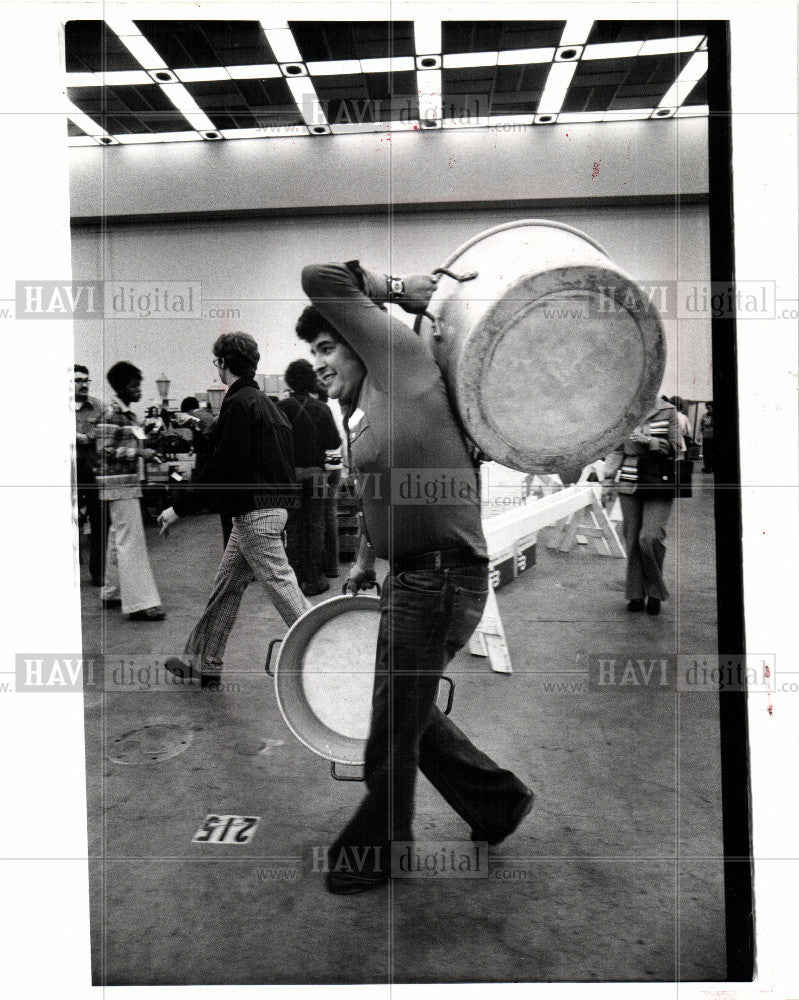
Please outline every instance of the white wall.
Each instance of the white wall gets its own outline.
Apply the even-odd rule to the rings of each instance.
[[[485,129],[289,138],[74,148],[71,152],[71,209],[73,217],[221,211],[286,210],[360,205],[462,203],[524,199],[577,199],[707,193],[707,120],[698,118],[559,126],[525,126],[513,131]]]
[[[218,333],[241,329],[256,337],[262,354],[261,372],[280,372],[293,357],[307,356],[306,346],[293,337],[294,323],[305,302],[298,277],[304,264],[360,257],[365,263],[400,274],[428,270],[442,263],[460,244],[486,228],[530,214],[516,210],[479,210],[395,214],[390,223],[384,215],[316,215],[312,217],[239,219],[227,222],[176,222],[153,225],[115,225],[103,230],[82,227],[73,231],[73,279],[105,278],[112,281],[190,281],[201,282],[205,319],[76,321],[76,359],[90,365],[96,391],[102,386],[102,374],[115,360],[130,359],[145,372],[144,403],[156,394],[154,380],[163,371],[172,379],[172,398],[207,389],[213,379],[210,346]],[[645,208],[615,207],[547,210],[544,216],[581,228],[603,245],[613,261],[644,285],[668,280],[703,281],[709,278],[707,210],[702,206],[687,206],[678,211],[666,206]],[[709,320],[682,321],[665,314],[668,362],[663,391],[693,398],[711,398]],[[220,319],[208,315],[210,309],[238,309],[238,315]]]

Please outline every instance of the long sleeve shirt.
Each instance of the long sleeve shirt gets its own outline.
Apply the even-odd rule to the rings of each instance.
[[[103,409],[102,415],[95,427],[99,465],[96,480],[101,489],[101,499],[106,500],[136,499],[142,497],[141,482],[143,475],[143,442],[144,434],[136,414],[119,397],[115,396]]]
[[[231,385],[223,400],[216,428],[213,451],[192,485],[213,486],[219,501],[220,511],[231,516],[239,516],[252,510],[270,508],[290,508],[296,505],[295,471],[291,428],[287,420],[274,404],[260,389],[254,378],[241,377]],[[194,503],[189,494],[178,498],[172,504],[178,514],[189,512]]]
[[[477,475],[459,425],[451,407],[442,375],[429,349],[411,328],[378,305],[386,299],[385,279],[376,279],[353,262],[305,267],[302,276],[303,289],[336,332],[360,358],[366,370],[357,403],[345,413],[351,464],[355,470],[367,536],[377,556],[391,560],[456,547],[469,547],[478,557],[486,557]]]
[[[667,441],[669,445],[668,457],[673,461],[680,455],[683,445],[676,408],[669,403],[658,403],[642,420],[615,455],[609,457],[609,467],[618,466],[615,478],[620,493],[631,494],[635,493],[639,486],[640,465],[654,452],[649,443],[633,440],[636,435],[644,435],[648,437]],[[646,495],[654,495],[650,487]]]

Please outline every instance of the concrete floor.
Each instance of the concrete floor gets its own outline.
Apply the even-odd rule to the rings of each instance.
[[[587,655],[619,654],[644,659],[716,651],[712,481],[699,473],[693,499],[677,503],[671,523],[666,575],[673,595],[659,619],[625,612],[622,562],[577,549],[565,555],[548,551],[539,539],[537,566],[497,593],[514,667],[513,676],[493,675],[485,661],[461,652],[448,670],[456,682],[454,719],[482,747],[536,790],[536,807],[515,835],[491,852],[489,879],[401,880],[370,894],[350,898],[329,896],[310,864],[312,848],[329,842],[361,799],[362,785],[332,781],[326,763],[296,742],[282,720],[263,664],[266,642],[285,630],[264,593],[251,586],[227,650],[228,690],[86,692],[86,730],[94,971],[95,984],[197,984],[719,980],[725,977],[724,915],[717,696],[645,687],[609,690],[582,686]],[[206,516],[182,522],[166,541],[148,529],[151,557],[169,618],[159,624],[127,623],[117,612],[99,613],[97,590],[84,587],[84,650],[118,657],[148,656],[154,662],[180,649],[205,600],[222,547],[218,519]],[[129,765],[111,761],[115,740],[134,729],[161,724],[177,726],[189,744],[181,754],[157,763]],[[435,842],[467,840],[469,831],[423,778],[417,796],[416,838]],[[261,816],[253,842],[241,846],[192,843],[192,838],[208,813]]]

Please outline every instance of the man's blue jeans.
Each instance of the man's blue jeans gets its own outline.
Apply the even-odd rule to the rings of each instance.
[[[379,859],[379,874],[388,874],[391,841],[411,841],[416,774],[419,769],[471,828],[502,827],[516,813],[527,789],[511,771],[503,769],[476,747],[435,704],[440,677],[453,656],[469,640],[482,615],[488,592],[488,567],[474,564],[466,567],[388,574],[382,594],[371,724],[365,755],[366,795],[356,813],[333,844],[329,855],[334,871],[344,848],[357,847],[359,858]],[[364,852],[363,847],[380,848],[379,852]],[[360,873],[372,874],[369,866]],[[345,870],[347,850],[341,870]]]

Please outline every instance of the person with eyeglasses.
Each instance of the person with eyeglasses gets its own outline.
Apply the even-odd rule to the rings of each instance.
[[[90,528],[89,545],[89,569],[92,586],[99,587],[103,585],[105,573],[105,551],[108,535],[108,512],[103,507],[96,478],[99,461],[96,446],[96,426],[102,416],[102,405],[99,400],[89,394],[90,379],[88,367],[81,364],[74,364],[74,389],[76,428],[76,476],[78,491],[78,509],[85,509]]]
[[[255,339],[244,332],[222,334],[213,345],[214,361],[221,380],[228,388],[218,416],[213,452],[199,474],[198,485],[215,489],[221,512],[232,517],[232,530],[205,609],[186,642],[183,654],[166,659],[165,668],[182,679],[199,679],[202,687],[218,687],[223,668],[223,657],[246,587],[255,578],[261,582],[284,621],[290,626],[311,606],[301,591],[286,555],[283,539],[289,508],[298,503],[291,426],[283,414],[259,387],[254,377],[260,355]],[[191,495],[177,499],[157,517],[164,535],[183,513],[188,513],[192,506]]]

